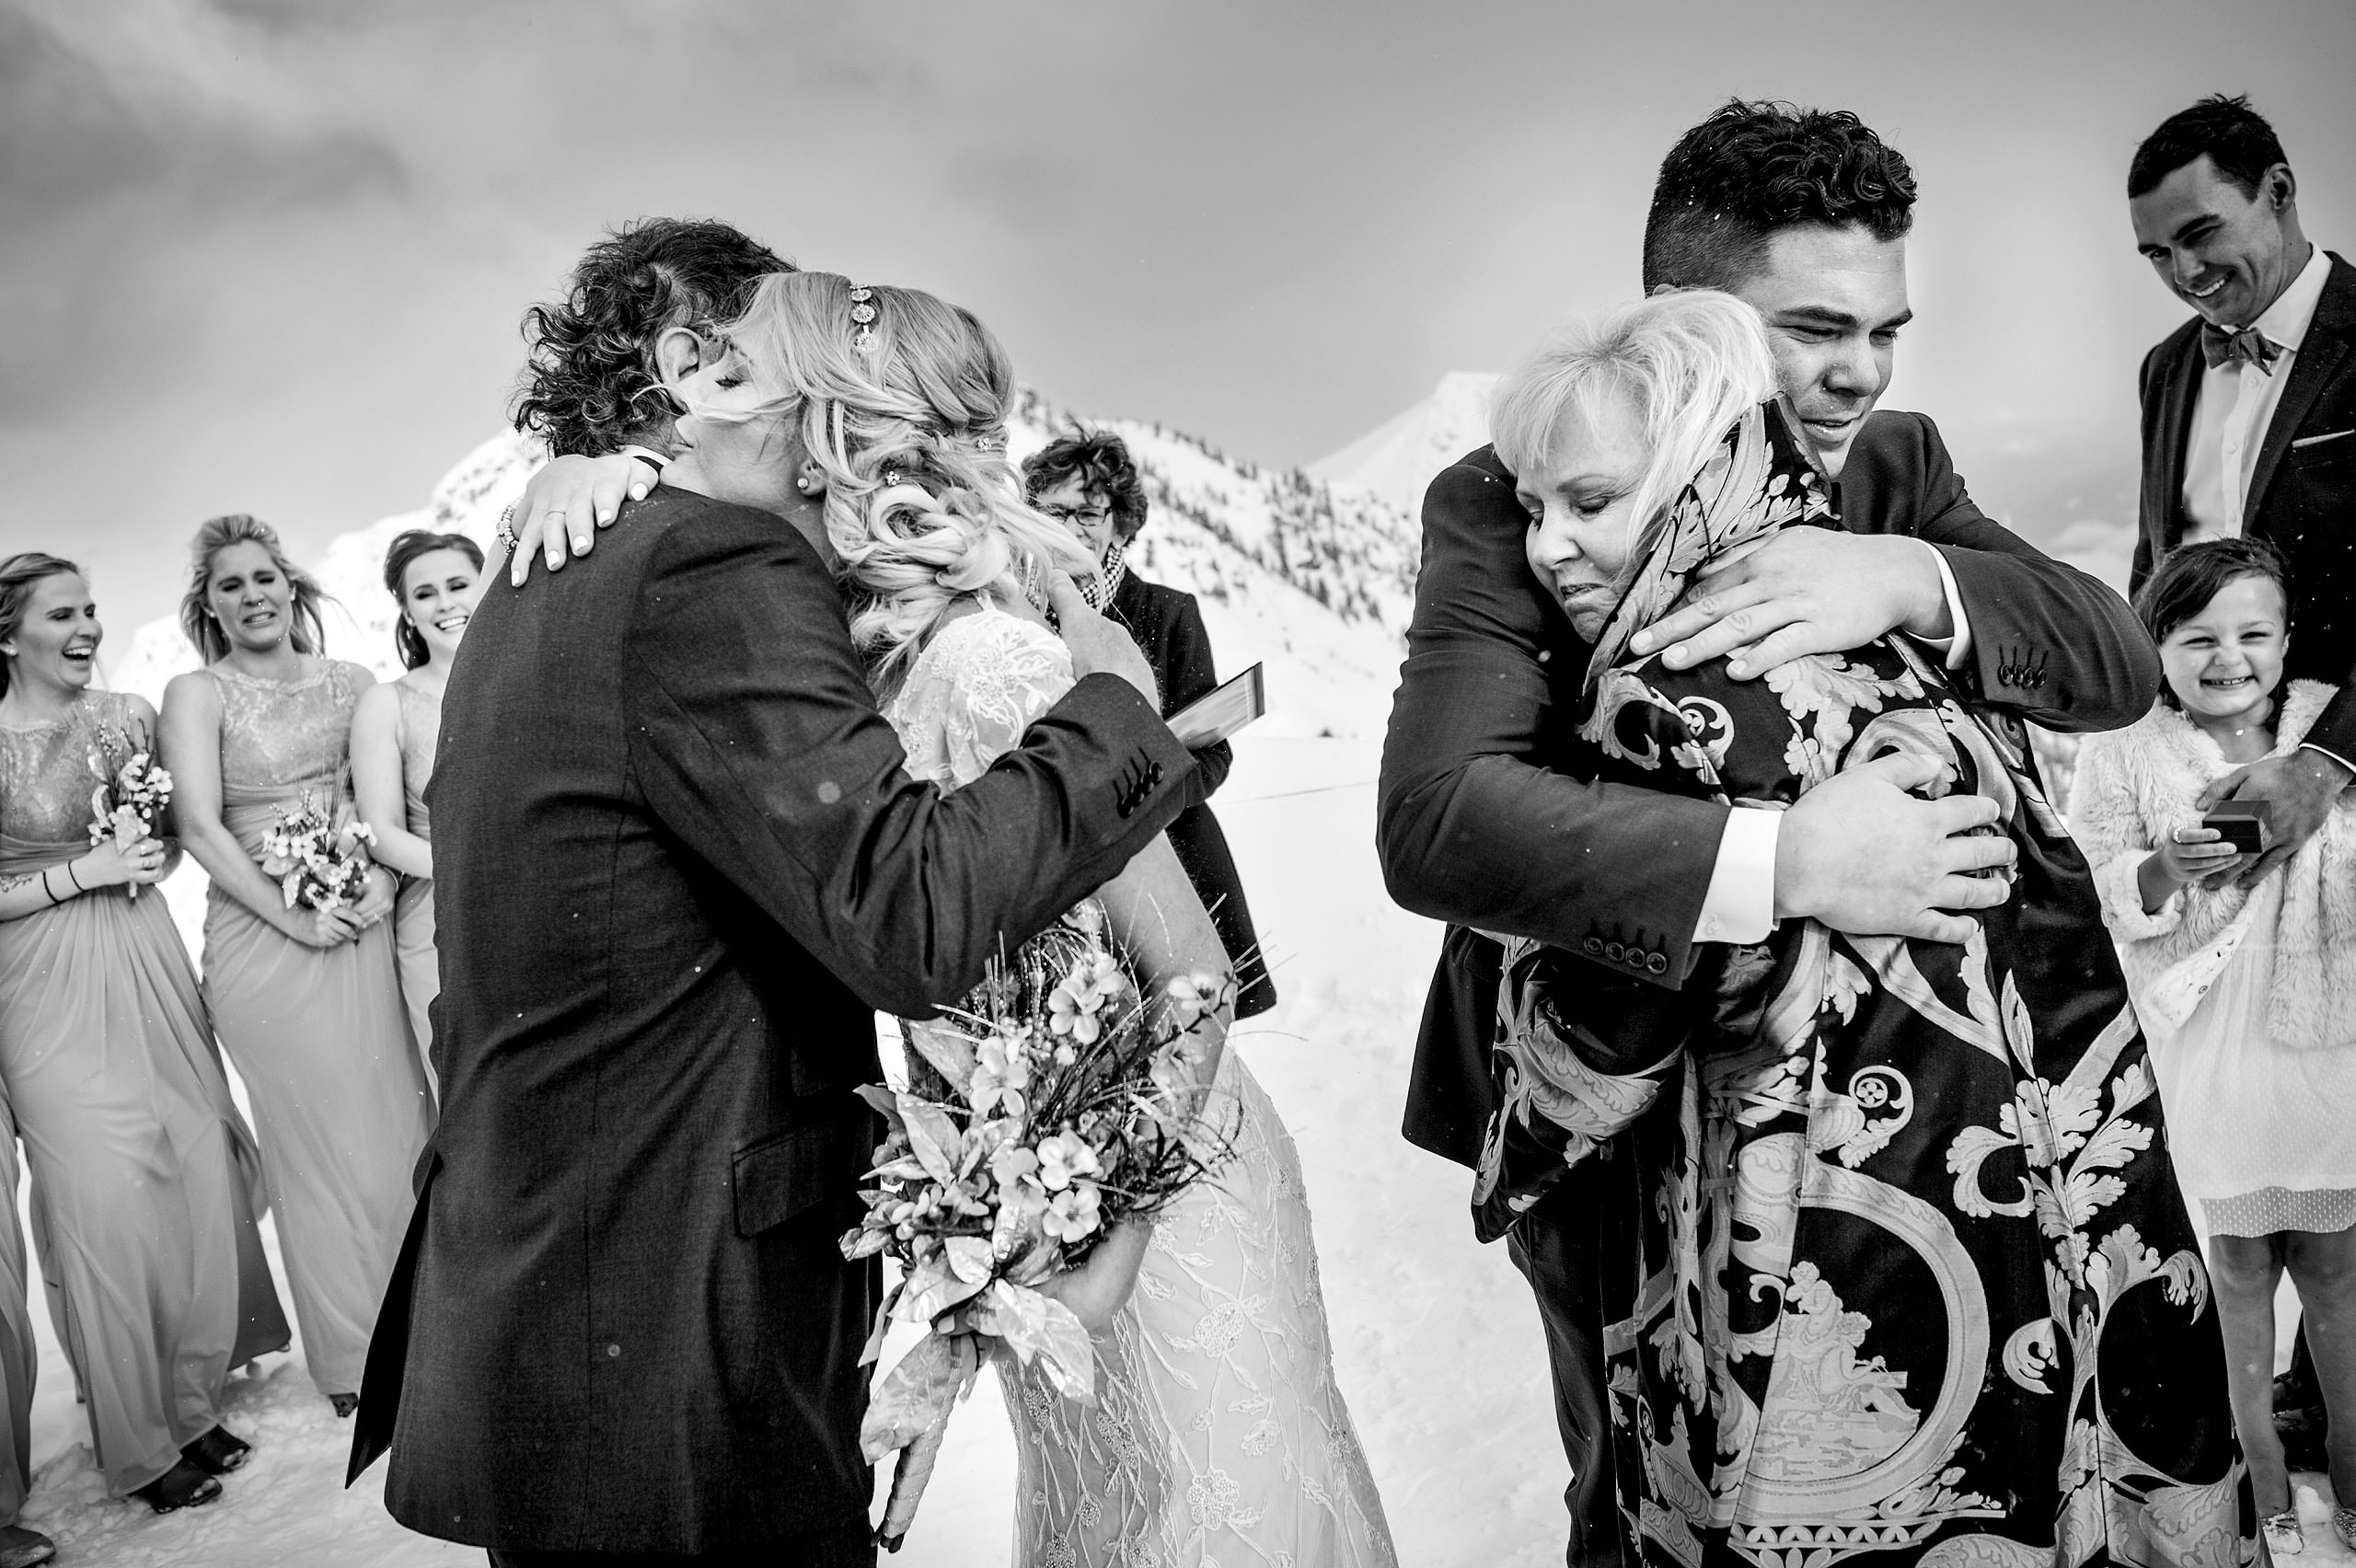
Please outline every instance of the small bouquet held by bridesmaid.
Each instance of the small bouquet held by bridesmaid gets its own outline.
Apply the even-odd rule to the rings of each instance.
[[[91,797],[93,818],[87,828],[93,847],[110,840],[121,850],[156,835],[175,787],[170,774],[156,764],[143,737],[136,741],[126,732],[110,730],[100,732],[98,745],[87,754],[88,767],[99,781]],[[135,882],[128,885],[129,897],[136,899],[140,886]],[[119,767],[110,763],[110,757],[124,756]]]
[[[872,1390],[860,1435],[870,1463],[901,1452],[878,1539],[895,1551],[912,1520],[953,1411],[994,1350],[1040,1363],[1061,1393],[1083,1404],[1094,1401],[1094,1355],[1087,1330],[1069,1309],[1035,1288],[1054,1274],[1078,1266],[1115,1225],[1159,1211],[1206,1174],[1225,1153],[1225,1141],[1206,1122],[1197,1078],[1206,1024],[1228,999],[1229,980],[1202,974],[1172,982],[1161,996],[1146,998],[1107,943],[1101,909],[1088,904],[992,968],[964,1006],[930,1021],[905,1024],[910,1087],[865,1086],[860,1091],[890,1123],[866,1190],[867,1216],[840,1243],[848,1259],[885,1254],[903,1273],[880,1309],[861,1362],[875,1360],[891,1320],[936,1324]]]
[[[302,905],[319,911],[334,910],[357,902],[364,895],[372,861],[367,849],[375,843],[374,830],[347,811],[331,815],[312,795],[306,794],[294,802],[276,807],[276,822],[262,838],[261,870],[279,882],[287,909]]]

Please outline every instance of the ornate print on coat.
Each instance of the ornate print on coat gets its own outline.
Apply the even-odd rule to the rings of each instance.
[[[1895,637],[1734,682],[1720,661],[1683,673],[1622,657],[1632,632],[1668,612],[1702,562],[1781,527],[1831,523],[1820,482],[1772,404],[1745,416],[1680,502],[1598,647],[1583,736],[1600,777],[1780,810],[1837,772],[1895,751],[1952,768],[1945,788],[1991,798],[2018,854],[2006,902],[1976,914],[1965,944],[1849,936],[1796,918],[1758,946],[1711,947],[1678,994],[1526,940],[1508,945],[1494,1066],[1502,1109],[1489,1125],[1473,1205],[1484,1239],[1503,1235],[1571,1163],[1634,1155],[1641,1179],[1634,1254],[1607,1260],[1607,1338],[1618,1481],[1627,1534],[1646,1563],[1794,1568],[1920,1563],[1935,1568],[2248,1563],[2255,1520],[2226,1400],[2220,1330],[2195,1232],[2173,1182],[2151,1069],[2085,863],[2040,790],[2017,721],[1964,706],[1948,676]]]

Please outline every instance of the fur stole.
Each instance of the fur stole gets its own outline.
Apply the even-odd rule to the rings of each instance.
[[[2144,912],[2136,873],[2144,858],[2173,830],[2200,824],[2195,800],[2205,785],[2235,770],[2213,742],[2177,709],[2157,705],[2149,715],[2125,730],[2088,737],[2080,750],[2072,812],[2073,831],[2087,855],[2138,1007],[2171,1030],[2180,1028],[2251,930],[2248,894],[2236,886],[2179,888],[2157,912]],[[2315,836],[2272,874],[2283,880],[2277,929],[2257,935],[2276,947],[2267,1029],[2279,1044],[2305,1048],[2356,1041],[2356,800],[2345,795]],[[2321,682],[2295,681],[2284,691],[2271,758],[2293,752],[2335,693]]]

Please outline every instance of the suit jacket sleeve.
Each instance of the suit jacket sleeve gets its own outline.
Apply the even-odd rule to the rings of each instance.
[[[1619,784],[1583,781],[1535,765],[1568,717],[1556,711],[1549,666],[1585,660],[1585,651],[1530,573],[1523,556],[1524,513],[1501,477],[1471,460],[1445,470],[1431,485],[1424,507],[1424,554],[1408,648],[1383,753],[1378,818],[1379,850],[1392,899],[1417,914],[1579,951],[1588,937],[1646,944],[1667,957],[1666,973],[1644,978],[1674,986],[1690,969],[1692,940],[1728,808]]]
[[[2090,732],[2123,728],[2150,711],[2161,674],[2156,651],[2125,601],[2093,576],[2046,556],[1982,513],[1969,497],[1933,423],[1918,416],[1911,422],[1921,443],[1922,502],[1917,534],[1941,550],[1953,573],[1971,628],[1972,654],[1965,674],[1976,698],[2056,731]]]
[[[2165,516],[2155,515],[2155,500],[2148,475],[2139,488],[2139,509],[2137,535],[2129,580],[2130,594],[2139,592],[2156,563],[2157,541],[2165,536]],[[2148,351],[2139,370],[2138,382],[2140,418],[2145,467],[2150,465],[2160,413],[2154,403],[2159,397],[2160,368],[2165,343]]]
[[[1087,676],[1030,728],[1024,743],[969,786],[947,795],[907,774],[897,736],[878,710],[852,646],[836,590],[815,552],[776,520],[733,510],[676,525],[652,554],[628,635],[633,654],[632,770],[653,814],[716,873],[735,886],[873,1008],[919,1017],[976,984],[988,958],[1027,938],[1120,870],[1179,812],[1191,759],[1135,689],[1113,676]]]
[[[1215,689],[1218,683],[1210,640],[1194,595],[1173,591],[1163,641],[1163,666],[1160,672],[1165,715],[1172,714]],[[1202,803],[1222,785],[1232,767],[1232,747],[1224,740],[1193,753],[1197,767],[1185,787],[1185,803],[1189,807]]]

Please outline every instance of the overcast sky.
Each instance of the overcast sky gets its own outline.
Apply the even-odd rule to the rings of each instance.
[[[1916,310],[1891,400],[1937,416],[1969,476],[1973,444],[2055,442],[2113,462],[2132,457],[2137,356],[2182,317],[2131,249],[2120,188],[2134,142],[2206,90],[2249,90],[2285,137],[2312,236],[2340,249],[2356,243],[2356,151],[2355,9],[2347,0],[2199,6],[2133,0],[2024,5],[1356,4],[749,4],[706,0],[411,0],[376,6],[293,0],[0,0],[0,552],[39,545],[87,559],[119,640],[176,597],[194,524],[221,510],[257,512],[310,555],[335,534],[421,503],[439,473],[500,424],[520,352],[514,322],[605,224],[650,212],[724,215],[804,264],[929,288],[976,309],[1008,341],[1022,376],[1082,411],[1155,418],[1275,464],[1313,460],[1418,399],[1445,370],[1501,368],[1555,317],[1634,294],[1644,203],[1659,157],[1679,133],[1731,93],[1854,108],[1913,160],[1923,193],[1911,259]]]

